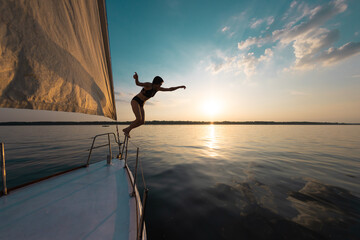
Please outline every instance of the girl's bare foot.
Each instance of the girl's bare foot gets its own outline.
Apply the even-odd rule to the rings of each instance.
[[[126,128],[121,131],[123,131],[125,136],[129,138],[130,138],[129,131],[128,132],[127,128]]]

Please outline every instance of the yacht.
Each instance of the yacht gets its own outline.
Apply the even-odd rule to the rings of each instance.
[[[33,0],[29,1],[1,0],[0,9],[0,108],[13,108],[71,112],[104,116],[117,121],[112,72],[105,0]],[[129,139],[120,136],[117,126],[117,132],[107,132],[94,136],[87,158],[82,166],[39,179],[35,181],[11,188],[7,188],[6,173],[6,142],[1,142],[2,187],[0,201],[0,239],[129,239],[146,240],[145,209],[148,190],[144,181],[144,192],[141,199],[136,183],[137,171],[142,172],[141,165],[138,155],[134,161],[135,169],[133,174],[128,165],[127,151]],[[103,159],[93,159],[92,152],[98,148],[106,149]],[[99,138],[106,138],[106,144],[99,145]],[[114,148],[119,153],[112,155]]]

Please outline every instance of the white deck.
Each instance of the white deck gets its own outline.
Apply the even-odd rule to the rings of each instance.
[[[136,235],[136,216],[135,209],[131,210],[130,206],[136,206],[135,199],[128,196],[131,189],[126,171],[123,167],[123,161],[114,159],[109,167],[105,161],[93,164],[87,168],[83,168],[13,191],[8,195],[0,198],[0,239],[70,239],[128,239]],[[130,233],[130,225],[134,228]]]

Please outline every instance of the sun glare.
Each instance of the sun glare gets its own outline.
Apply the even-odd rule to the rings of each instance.
[[[203,103],[202,107],[204,114],[206,114],[207,117],[214,117],[219,114],[221,109],[221,105],[219,101],[212,99],[210,100],[208,100]]]

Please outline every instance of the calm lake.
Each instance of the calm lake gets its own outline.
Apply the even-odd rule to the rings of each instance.
[[[134,166],[136,146],[140,147],[140,155],[149,192],[146,216],[148,239],[346,239],[360,239],[360,126],[326,125],[146,125],[132,131],[129,147],[129,165]],[[115,131],[115,127],[89,126],[0,126],[0,141],[5,142],[8,187],[13,187],[29,181],[80,165],[86,162],[93,135],[101,133]],[[91,161],[106,160],[107,148],[94,150]]]

